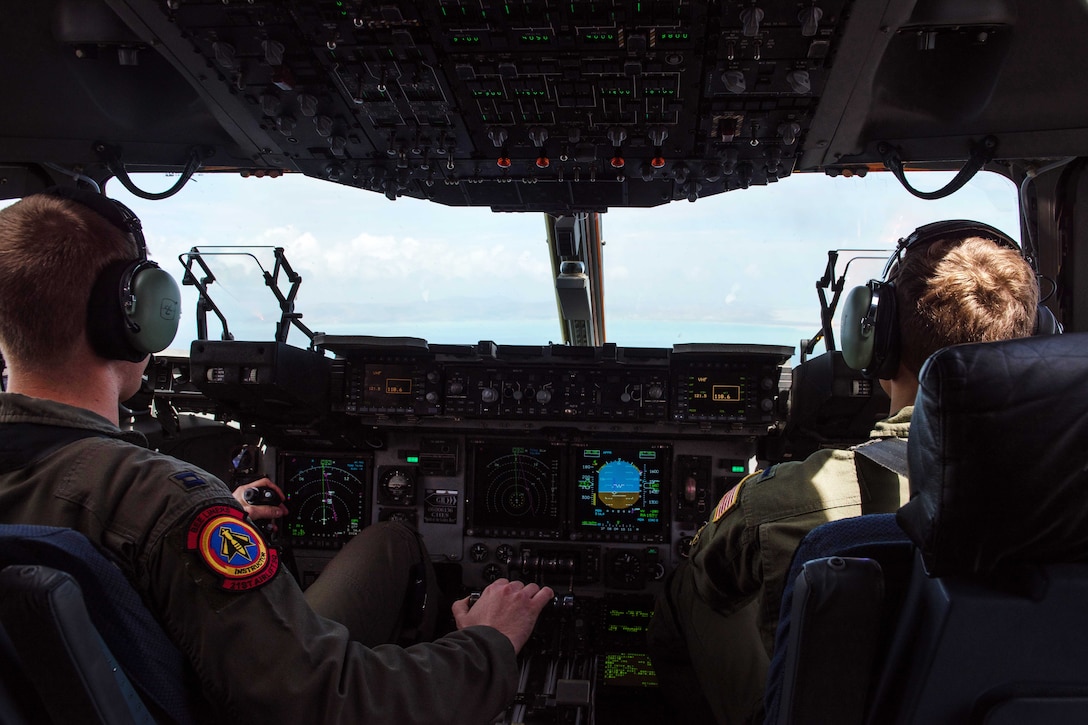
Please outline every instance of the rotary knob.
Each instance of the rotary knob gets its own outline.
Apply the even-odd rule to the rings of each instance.
[[[502,570],[497,564],[488,564],[483,571],[484,580],[490,583],[495,581],[502,576]]]
[[[489,556],[489,551],[487,546],[481,542],[477,542],[470,548],[470,557],[473,562],[481,563],[487,560]]]
[[[515,556],[515,551],[512,545],[506,544],[501,544],[496,550],[495,554],[497,560],[507,565]]]
[[[550,402],[552,398],[552,394],[550,390],[542,389],[536,393],[536,398],[537,402],[542,404],[546,404]]]
[[[481,390],[481,400],[485,403],[495,403],[499,398],[499,393],[494,387],[486,387]]]

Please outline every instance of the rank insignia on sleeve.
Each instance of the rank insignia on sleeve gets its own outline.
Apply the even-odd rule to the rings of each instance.
[[[196,552],[198,556],[213,572],[222,577],[220,587],[230,591],[246,591],[260,586],[272,578],[278,570],[278,552],[269,548],[251,523],[245,520],[244,513],[228,506],[213,506],[200,511],[189,526],[186,543],[187,550]]]
[[[207,481],[203,477],[192,471],[181,471],[170,476],[170,479],[176,482],[187,489],[191,489],[207,485]]]

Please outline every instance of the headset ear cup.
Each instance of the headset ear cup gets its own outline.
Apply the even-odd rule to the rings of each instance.
[[[890,379],[894,377],[899,367],[900,347],[900,336],[897,304],[894,284],[890,282],[871,282],[870,286],[874,300],[873,305],[874,347],[873,358],[869,367],[863,371],[871,378]]]
[[[126,319],[120,292],[124,279],[130,275],[140,261],[123,260],[110,263],[100,273],[93,286],[88,307],[87,332],[91,346],[98,355],[106,359],[140,361],[145,355],[132,348],[126,336]]]
[[[843,303],[840,321],[840,341],[844,362],[853,369],[858,370],[866,369],[872,364],[875,340],[875,329],[868,318],[872,300],[872,289],[868,286],[856,287],[849,292]]]
[[[144,262],[134,271],[131,283],[131,303],[125,308],[126,322],[125,334],[132,347],[144,353],[156,353],[166,348],[173,342],[180,320],[180,288],[172,276],[152,262]]]
[[[872,280],[865,286],[852,289],[844,302],[841,323],[841,342],[844,361],[851,367],[861,371],[869,378],[888,379],[895,376],[899,361],[899,342],[898,319],[894,284]]]
[[[122,260],[106,265],[93,286],[88,309],[87,332],[90,343],[97,354],[107,359],[139,362],[149,354],[165,349],[172,342],[178,327],[180,311],[180,290],[175,280],[155,263],[146,260],[126,261]]]
[[[1046,335],[1061,334],[1063,331],[1062,325],[1058,322],[1055,316],[1051,310],[1043,304],[1039,304],[1037,310],[1036,325],[1034,335]]]

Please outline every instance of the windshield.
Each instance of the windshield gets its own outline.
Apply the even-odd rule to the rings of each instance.
[[[295,308],[309,329],[330,334],[417,337],[433,343],[471,344],[481,340],[536,345],[562,341],[543,214],[495,213],[485,208],[452,208],[405,197],[392,202],[381,195],[296,175],[258,179],[225,174],[198,174],[174,198],[151,202],[133,196],[114,180],[106,192],[130,206],[142,219],[152,258],[181,279],[179,256],[200,248],[216,279],[208,289],[237,340],[273,340],[281,309],[256,265],[274,271],[273,247],[282,247],[290,267],[302,277]],[[1019,238],[1016,189],[1006,178],[984,172],[950,198],[928,202],[909,195],[890,174],[873,173],[862,179],[799,173],[778,183],[649,209],[613,209],[602,215],[605,339],[622,347],[670,347],[679,343],[756,343],[798,347],[819,331],[820,309],[816,288],[831,249],[882,250],[841,256],[835,273],[840,276],[851,256],[871,256],[850,264],[847,289],[878,275],[895,241],[923,223],[950,218],[979,219]],[[196,334],[196,289],[184,286],[182,326],[173,347],[185,350]],[[143,175],[134,178],[142,188],[156,192],[173,184],[171,176]],[[912,174],[915,186],[928,189],[945,185],[949,173]],[[208,336],[219,340],[222,325],[209,314]],[[288,341],[304,347],[309,340],[295,329]],[[285,294],[291,285],[281,273],[278,286]]]

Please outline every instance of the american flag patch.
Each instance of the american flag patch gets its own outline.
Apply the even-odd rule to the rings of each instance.
[[[715,522],[719,520],[731,509],[738,499],[741,487],[750,476],[741,481],[723,495],[713,513],[712,520]]]

